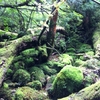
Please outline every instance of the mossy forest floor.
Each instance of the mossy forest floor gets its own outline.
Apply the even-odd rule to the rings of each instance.
[[[14,44],[9,45],[10,43],[8,42],[7,50],[3,49],[7,46],[2,44],[5,42],[0,42],[1,43],[2,43],[0,50],[1,54],[0,55],[4,58],[6,62],[10,61],[11,57],[11,63],[7,63],[9,64],[9,68],[8,68],[6,73],[5,73],[4,77],[0,91],[0,99],[7,100],[56,100],[60,98],[67,97],[67,96],[77,92],[84,88],[89,86],[97,82],[100,78],[100,65],[99,56],[96,55],[92,44],[86,43],[82,43],[78,37],[78,39],[74,37],[75,38],[71,37],[70,38],[69,42],[64,39],[66,38],[62,36],[55,40],[55,48],[52,53],[48,61],[46,60],[47,56],[46,47],[45,45],[40,46],[36,46],[36,42],[32,41],[25,39],[25,35],[24,38],[20,38],[15,41],[17,45],[13,46]],[[0,77],[2,77],[2,68],[0,68],[0,73],[1,71]],[[35,35],[32,39],[36,39]],[[13,50],[17,50],[14,53]],[[5,54],[5,51],[9,51],[7,52]],[[10,53],[9,55],[10,50],[12,50]],[[14,55],[12,56],[10,57],[10,55]],[[79,35],[75,34],[77,35],[76,37]],[[12,46],[12,47],[9,46],[13,45]],[[75,99],[74,99],[72,100],[77,100]],[[87,99],[85,100],[90,100],[88,99]]]

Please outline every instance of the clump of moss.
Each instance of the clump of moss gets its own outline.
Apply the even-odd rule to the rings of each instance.
[[[8,78],[12,78],[13,72],[13,70],[9,68],[7,71],[6,75]]]
[[[29,57],[32,56],[30,57],[34,56],[37,56],[39,52],[34,48],[29,48],[31,49],[27,49],[21,52],[20,54],[25,57],[27,56]]]
[[[86,62],[79,59],[76,59],[75,63],[73,64],[77,67],[86,65]]]
[[[40,81],[37,80],[35,81],[30,82],[26,85],[37,90],[41,90],[42,89],[42,85]]]
[[[30,75],[27,71],[22,69],[18,69],[14,74],[13,77],[13,81],[20,83],[21,85],[25,85],[26,83],[30,81]]]
[[[0,88],[0,97],[4,99],[5,100],[13,100],[11,92],[8,88]]]
[[[47,65],[43,64],[42,66],[41,64],[41,69],[43,70],[46,75],[53,75],[57,73],[57,71],[55,69],[51,68],[50,69]]]
[[[44,72],[42,72],[44,71],[39,68],[34,66],[35,67],[33,67],[29,69],[30,71],[31,77],[32,79],[30,80],[39,80],[42,84],[43,86],[45,82],[46,81]]]
[[[21,52],[20,55],[22,56],[22,60],[25,64],[26,68],[28,66],[29,67],[33,66],[35,64],[35,60],[36,60],[39,54],[39,51],[34,48],[29,48],[31,49],[27,49]]]
[[[15,96],[15,100],[47,100],[47,95],[44,94],[43,91],[38,91],[33,89],[29,87],[20,87],[22,88],[18,88],[16,91]]]
[[[14,72],[19,69],[24,69],[25,64],[24,63],[23,61],[18,61],[14,63],[12,69],[13,71],[14,69]]]
[[[59,61],[63,64],[69,65],[72,64],[73,60],[73,58],[67,54],[63,54],[59,57]]]
[[[69,66],[65,66],[57,75],[53,83],[53,87],[50,91],[52,92],[48,93],[56,98],[58,98],[66,96],[74,92],[78,91],[81,87],[83,79],[83,73],[76,67],[72,67],[70,64]]]
[[[81,43],[80,48],[78,48],[77,52],[81,53],[90,52],[88,51],[93,51],[92,47],[88,44],[82,44]]]

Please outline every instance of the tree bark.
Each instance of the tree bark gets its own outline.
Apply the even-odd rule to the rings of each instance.
[[[57,100],[100,100],[100,81],[99,81],[94,84],[90,86],[83,89],[77,93],[72,94],[67,97],[60,99]]]
[[[24,36],[15,40],[11,41],[10,42],[7,46],[6,44],[3,48],[0,48],[0,86],[1,86],[3,81],[5,77],[5,74],[10,66],[12,62],[18,51],[22,50],[20,49],[24,47],[25,49],[26,44],[30,42],[32,43],[37,40],[36,36],[34,39],[33,35],[27,35],[25,36]]]
[[[95,55],[99,57],[100,57],[100,23],[98,23],[98,25],[93,34],[93,46],[95,51]]]
[[[54,45],[54,40],[56,32],[56,25],[58,14],[58,10],[55,10],[55,14],[54,12],[52,19],[51,17],[49,28],[49,31],[47,35],[47,45],[46,43],[47,47],[47,49],[48,59],[52,51],[52,49]],[[49,48],[48,49],[48,47],[49,47]],[[51,48],[51,49],[50,50],[50,48]]]

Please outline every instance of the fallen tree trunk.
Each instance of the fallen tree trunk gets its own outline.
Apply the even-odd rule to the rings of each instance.
[[[31,35],[27,35],[25,36],[24,36],[15,40],[9,42],[7,46],[6,44],[3,48],[0,48],[0,86],[1,86],[3,81],[5,77],[5,72],[6,74],[7,70],[11,64],[13,60],[16,55],[16,53],[22,49],[24,47],[25,49],[26,44],[30,42],[33,42],[37,40],[35,36],[35,38]]]
[[[98,23],[98,27],[96,29],[93,34],[93,48],[94,46],[95,54],[96,56],[100,56],[100,23]]]
[[[67,97],[60,99],[57,100],[100,100],[100,81],[99,81],[94,84],[90,86],[83,89],[77,93],[72,94]]]
[[[0,39],[3,39],[3,37],[4,37],[9,40],[16,39],[18,35],[17,33],[9,32],[3,31],[5,30],[0,30]],[[1,41],[2,40],[0,40],[0,41]]]

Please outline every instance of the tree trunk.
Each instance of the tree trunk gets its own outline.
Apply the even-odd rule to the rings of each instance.
[[[95,55],[98,57],[100,57],[100,23],[98,23],[98,27],[96,29],[93,34],[93,46],[95,51]]]
[[[83,89],[77,93],[72,94],[67,97],[60,99],[57,100],[100,100],[100,81],[99,81],[94,84],[90,86]]]
[[[56,25],[58,14],[58,10],[55,10],[55,14],[54,12],[52,19],[51,17],[49,28],[49,31],[47,35],[47,45],[46,43],[47,47],[47,49],[48,59],[52,51],[52,49],[54,46],[54,40],[56,32]]]
[[[35,36],[35,38],[31,35],[28,35],[24,36],[15,40],[9,42],[8,40],[8,45],[4,45],[4,47],[2,48],[0,48],[0,86],[1,86],[3,81],[5,77],[5,74],[10,66],[13,60],[16,55],[16,53],[24,47],[24,49],[26,45],[25,46],[25,42],[27,45],[27,43],[31,42],[32,44],[32,42],[37,40]]]

